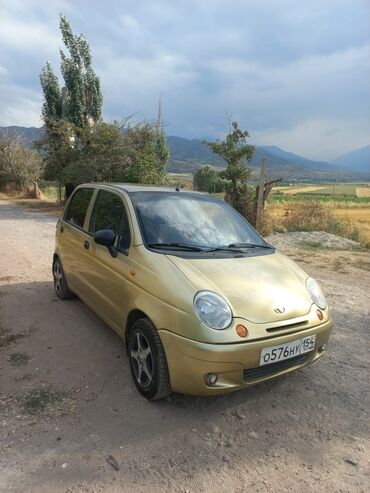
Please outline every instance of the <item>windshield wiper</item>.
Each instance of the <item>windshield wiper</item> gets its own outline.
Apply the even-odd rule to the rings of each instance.
[[[216,247],[206,247],[202,248],[195,245],[185,244],[187,243],[172,242],[174,243],[150,243],[146,245],[150,248],[163,249],[175,249],[192,251],[197,252],[209,252],[222,251],[238,253],[243,253],[243,249],[248,248],[265,248],[270,249],[274,247],[267,245],[263,245],[248,243],[233,243],[228,245]]]
[[[187,250],[196,252],[200,252],[205,251],[204,249],[196,246],[183,243],[179,243],[173,242],[175,243],[149,243],[147,246],[151,248],[168,249],[173,249],[171,248],[178,249]]]
[[[233,244],[229,244],[228,247],[233,248],[260,248],[273,249],[274,247],[270,245],[266,244],[262,244],[246,243],[231,243]]]
[[[228,246],[222,246],[218,247],[211,247],[204,250],[204,251],[208,252],[223,251],[235,253],[243,253],[243,250],[240,248],[236,248]]]

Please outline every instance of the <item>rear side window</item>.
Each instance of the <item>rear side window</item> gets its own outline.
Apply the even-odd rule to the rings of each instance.
[[[72,198],[66,215],[65,220],[78,227],[83,228],[84,223],[87,210],[94,190],[89,188],[81,188],[75,192]]]
[[[130,232],[128,222],[127,214],[122,200],[119,196],[109,192],[103,191],[99,191],[95,204],[90,227],[90,233],[94,234],[97,231],[105,229],[109,229],[114,231],[117,237],[117,248],[121,250],[128,250],[130,243]]]

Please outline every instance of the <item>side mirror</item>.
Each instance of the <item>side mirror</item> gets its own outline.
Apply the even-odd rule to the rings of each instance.
[[[100,245],[105,246],[107,247],[112,257],[117,257],[117,252],[113,245],[114,245],[116,237],[116,235],[113,230],[107,230],[109,229],[104,230],[100,230],[94,233],[94,242]]]

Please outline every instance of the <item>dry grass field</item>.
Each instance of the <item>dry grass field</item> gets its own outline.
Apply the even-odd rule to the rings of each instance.
[[[291,187],[287,186],[275,187],[275,189],[273,190],[286,194],[291,195],[295,195],[301,193],[314,192],[322,189],[322,186],[318,185],[320,186],[295,186]]]
[[[366,187],[357,187],[356,190],[356,196],[359,197],[370,197],[370,187],[368,186]]]
[[[266,217],[272,225],[273,230],[301,230],[317,228],[359,241],[364,246],[370,246],[370,189],[369,184],[337,183],[330,184],[315,184],[283,186],[274,188],[270,197],[266,212]],[[308,225],[308,217],[310,213],[317,216],[315,221],[311,221]]]
[[[349,206],[347,203],[339,204],[329,203],[321,203],[322,210],[332,219],[334,225],[340,223],[342,231],[337,231],[337,233],[355,240],[365,245],[370,244],[370,204],[354,204]],[[295,201],[294,203],[290,202],[273,202],[268,204],[266,210],[266,216],[273,225],[272,229],[277,231],[284,230],[286,220],[293,210],[301,206],[303,209],[307,210],[307,206],[305,201]],[[290,229],[305,230],[305,223],[292,225]],[[327,223],[323,221],[321,229],[319,223],[317,229],[327,230]],[[328,232],[336,232],[335,229]]]

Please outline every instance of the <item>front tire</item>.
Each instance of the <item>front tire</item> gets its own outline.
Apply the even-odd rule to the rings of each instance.
[[[61,263],[59,258],[57,256],[53,263],[53,269],[54,289],[57,296],[61,299],[69,299],[74,297],[73,292],[69,289]]]
[[[140,393],[149,400],[157,400],[172,394],[166,356],[162,343],[158,334],[151,322],[147,319],[140,319],[135,322],[129,332],[127,342],[131,371],[136,386]]]

